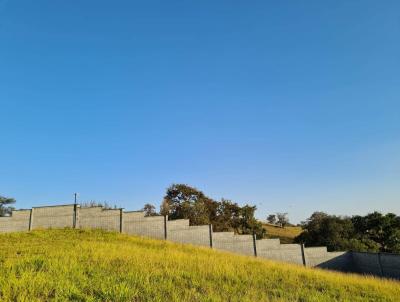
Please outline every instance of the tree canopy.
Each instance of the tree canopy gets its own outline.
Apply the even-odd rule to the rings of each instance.
[[[348,250],[378,252],[391,252],[400,253],[400,217],[392,213],[384,215],[378,212],[374,212],[364,216],[343,217],[339,216],[331,215],[321,212],[314,212],[302,225],[304,231],[299,236],[295,238],[295,241],[304,243],[308,246],[327,246],[328,250],[332,251],[339,250]]]
[[[277,219],[275,214],[271,214],[267,216],[267,222],[271,224],[276,224],[277,220]]]
[[[276,215],[277,219],[277,224],[281,226],[283,229],[286,225],[290,224],[289,223],[288,213],[282,213],[278,212]]]
[[[10,215],[12,210],[15,209],[12,207],[8,205],[13,204],[17,201],[13,198],[5,197],[4,196],[0,196],[0,216],[5,216]]]
[[[262,224],[255,219],[254,215],[256,210],[256,206],[247,205],[240,206],[236,203],[229,200],[223,199],[216,201],[207,196],[201,191],[193,187],[183,184],[173,184],[167,189],[162,208],[168,210],[169,219],[189,219],[191,225],[197,225],[212,224],[215,231],[233,231],[239,234],[250,234],[254,231],[258,238],[264,237],[265,231],[262,227]]]
[[[156,216],[157,214],[155,207],[155,206],[149,203],[146,203],[143,208],[142,210],[144,211],[146,217],[151,216]]]

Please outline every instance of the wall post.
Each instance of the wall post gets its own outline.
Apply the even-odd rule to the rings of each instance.
[[[73,214],[73,227],[75,230],[77,223],[77,205],[78,204],[74,203]]]
[[[164,215],[164,238],[166,241],[167,237],[167,215]]]
[[[120,233],[124,232],[123,231],[123,210],[121,207],[120,212]]]
[[[384,275],[383,269],[381,261],[381,254],[379,251],[378,256],[378,260],[380,271],[381,276],[383,277]]]
[[[31,231],[32,229],[33,212],[33,208],[31,208],[30,213],[29,219],[29,223],[28,230]]]
[[[253,244],[254,256],[257,257],[257,253],[256,240],[256,235],[254,231],[253,230],[253,235],[252,233],[253,239]]]
[[[304,243],[302,243],[300,244],[302,257],[303,266],[306,266],[306,262],[305,251],[305,247]]]
[[[210,248],[213,248],[213,236],[212,238],[213,229],[212,224],[209,224],[209,236]]]

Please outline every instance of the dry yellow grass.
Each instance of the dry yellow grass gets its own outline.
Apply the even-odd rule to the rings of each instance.
[[[302,231],[301,227],[294,226],[290,226],[283,228],[274,225],[268,224],[263,224],[264,229],[266,229],[267,233],[267,238],[277,238],[281,239],[281,243],[292,243],[294,238],[299,235]]]
[[[87,231],[66,229],[41,231],[0,235],[0,301],[175,301],[399,301],[400,293],[400,283],[394,281],[330,272],[231,254],[204,248],[183,245],[100,231]]]

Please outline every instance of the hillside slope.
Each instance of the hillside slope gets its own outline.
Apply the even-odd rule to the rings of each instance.
[[[201,248],[99,231],[88,231],[68,230],[52,230],[0,235],[0,301],[64,301],[68,300],[79,301],[339,301],[399,301],[400,293],[400,283],[390,281],[305,268],[298,266],[268,261]]]
[[[294,238],[299,235],[302,231],[301,227],[295,226],[289,226],[282,228],[278,226],[269,224],[267,223],[263,223],[263,227],[266,231],[266,237],[269,238],[279,238],[282,244],[283,243],[293,243]]]

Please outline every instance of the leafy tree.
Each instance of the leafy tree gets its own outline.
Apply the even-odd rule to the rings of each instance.
[[[10,198],[2,196],[0,196],[0,216],[6,216],[10,215],[14,207],[9,206],[7,205],[13,204],[17,201],[13,198]]]
[[[349,242],[344,238],[352,238],[352,234],[354,233],[353,227],[350,219],[335,216],[331,216],[323,212],[314,212],[306,222],[303,222],[302,226],[304,231],[299,236],[295,238],[295,242],[302,242],[309,246],[327,246],[328,250],[341,250],[349,248]]]
[[[254,215],[256,207],[248,205],[241,207],[236,203],[229,200],[223,199],[218,202],[206,196],[202,191],[184,184],[174,184],[167,189],[162,208],[168,207],[169,219],[189,219],[191,225],[196,225],[213,224],[214,231],[234,231],[241,234],[250,234],[254,231],[258,238],[262,238],[266,231],[262,228],[262,224],[255,219]]]
[[[259,239],[263,238],[266,232],[264,228],[262,227],[262,223],[256,220],[254,216],[256,210],[256,206],[251,206],[246,204],[246,205],[241,208],[240,225],[240,229],[242,234],[251,234],[253,231]]]
[[[160,206],[160,214],[163,216],[169,215],[170,209],[168,202],[166,199],[164,199]]]
[[[352,216],[352,222],[354,226],[357,233],[358,237],[366,237],[371,240],[379,244],[381,252],[400,252],[400,217],[392,213],[384,215],[378,212],[374,212],[364,216]]]
[[[233,230],[237,232],[240,227],[241,208],[238,204],[226,199],[221,199],[221,201],[217,203],[218,205],[214,218],[212,222],[213,224],[214,231],[231,231]]]
[[[144,211],[146,217],[151,216],[156,216],[157,214],[156,209],[155,211],[155,206],[151,204],[147,203],[148,204],[145,204],[142,210]]]
[[[386,247],[386,251],[394,253],[400,253],[400,228],[396,228],[391,231],[390,234],[387,239],[386,243],[387,243]]]
[[[269,216],[268,214],[267,221],[271,224],[276,224],[277,220],[277,219],[276,215],[272,214],[270,214]]]
[[[331,215],[321,212],[314,212],[308,220],[302,223],[303,231],[299,236],[295,238],[295,242],[302,242],[309,246],[317,246],[326,245],[329,251],[340,250],[348,250],[378,252],[400,252],[400,218],[394,214],[390,213],[385,215],[376,212],[363,216],[343,217]]]
[[[289,214],[287,213],[278,213],[276,214],[277,218],[277,222],[283,229],[289,222],[289,220],[287,215]]]
[[[217,203],[210,198],[204,195],[204,193],[190,186],[182,184],[174,184],[167,189],[165,199],[169,207],[169,219],[189,219],[192,225],[210,224],[214,215],[215,217],[216,208],[218,207]]]

